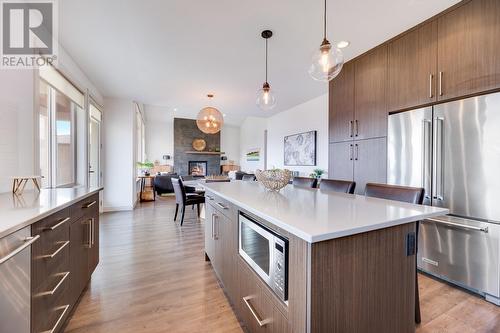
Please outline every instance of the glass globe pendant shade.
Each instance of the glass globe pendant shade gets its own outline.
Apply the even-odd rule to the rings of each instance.
[[[331,45],[325,38],[319,49],[313,54],[311,68],[310,66],[309,72],[310,76],[314,79],[318,81],[327,82],[331,80],[337,76],[342,69],[344,62],[344,58],[341,50],[336,47]]]
[[[271,90],[270,86],[267,82],[263,84],[263,88],[261,89],[257,92],[257,98],[256,103],[259,108],[264,111],[267,111],[273,109],[276,105],[277,100],[275,95],[273,91]]]
[[[199,112],[196,120],[197,126],[203,133],[210,134],[215,134],[219,132],[223,126],[224,120],[222,113],[217,109],[213,107],[205,107]]]

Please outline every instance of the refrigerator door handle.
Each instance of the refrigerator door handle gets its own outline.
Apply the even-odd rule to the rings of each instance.
[[[422,187],[425,191],[425,199],[431,199],[430,193],[432,185],[430,181],[430,174],[432,167],[431,163],[432,159],[431,152],[432,154],[432,121],[428,119],[422,119],[422,134],[423,138],[422,142],[423,146],[422,151]]]
[[[434,117],[434,165],[433,192],[434,194],[433,199],[440,201],[444,201],[444,183],[443,152],[444,130],[444,117]]]

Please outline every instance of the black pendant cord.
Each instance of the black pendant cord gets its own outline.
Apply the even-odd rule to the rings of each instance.
[[[325,0],[324,3],[324,39],[326,39],[327,33],[327,0]]]
[[[268,80],[268,39],[266,39],[265,42],[265,54],[266,52],[265,60],[266,64],[265,65],[265,81],[267,84]]]

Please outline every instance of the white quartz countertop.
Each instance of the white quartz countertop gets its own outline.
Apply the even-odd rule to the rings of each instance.
[[[8,235],[48,216],[79,201],[84,199],[102,190],[102,188],[96,188],[77,187],[73,188],[42,189],[41,192],[33,191],[25,191],[20,195],[16,195],[12,193],[6,193],[0,194],[0,238]]]
[[[355,195],[300,188],[288,185],[279,192],[270,192],[265,189],[257,182],[234,181],[229,183],[213,183],[203,184],[207,191],[211,192],[231,202],[237,206],[267,221],[308,242],[312,243],[390,227],[416,221],[447,214],[449,210],[441,208],[419,205]]]

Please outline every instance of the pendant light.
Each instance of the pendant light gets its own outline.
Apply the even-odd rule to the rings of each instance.
[[[256,104],[261,110],[266,111],[270,110],[275,107],[276,103],[276,97],[270,86],[268,82],[268,39],[272,37],[273,33],[269,30],[265,30],[260,34],[265,40],[265,81],[262,88],[258,91]]]
[[[219,110],[211,106],[209,106],[204,108],[199,112],[196,120],[197,126],[203,133],[210,134],[214,134],[218,133],[221,129],[224,123],[223,116]],[[209,102],[215,96],[212,94],[208,94]]]
[[[340,72],[344,63],[344,58],[342,52],[336,45],[332,45],[327,39],[327,0],[324,0],[324,37],[319,49],[314,52],[312,59],[312,63],[309,72],[312,78],[318,81],[327,82],[336,77]]]

